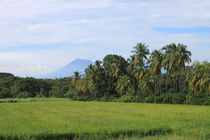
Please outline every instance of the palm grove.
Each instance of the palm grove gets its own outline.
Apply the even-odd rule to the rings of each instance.
[[[94,65],[90,65],[86,68],[84,76],[77,72],[76,71],[72,77],[57,79],[44,79],[22,78],[15,77],[11,75],[2,77],[0,81],[1,90],[0,95],[1,98],[16,97],[65,97],[71,98],[74,100],[91,100],[114,101],[136,102],[165,103],[174,103],[205,104],[210,104],[210,63],[207,61],[200,62],[196,61],[191,64],[191,53],[184,44],[177,44],[173,43],[165,46],[159,50],[155,50],[150,53],[147,45],[142,43],[138,43],[131,52],[132,54],[129,59],[125,60],[122,56],[116,55],[106,55],[102,61],[96,61]]]

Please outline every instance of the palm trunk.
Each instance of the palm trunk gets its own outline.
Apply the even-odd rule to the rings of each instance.
[[[175,92],[175,87],[176,89],[175,84],[175,77],[173,75],[173,84],[174,94]]]
[[[181,90],[185,89],[185,75],[183,71],[182,75],[183,79],[182,78],[183,83],[182,81],[183,88],[182,86],[183,89]]]
[[[156,74],[154,78],[155,90],[155,95],[157,95],[156,92]]]
[[[165,88],[167,94],[168,90],[167,92],[168,84],[168,73],[166,73],[166,88],[165,86],[166,90]]]
[[[136,92],[136,88],[135,81],[135,77],[133,75],[133,83],[134,91],[134,95]]]
[[[181,81],[181,76],[179,79],[179,87],[180,93],[182,91],[181,84],[182,84]]]
[[[159,85],[160,95],[162,91],[161,88],[161,83],[159,81]],[[159,78],[160,80],[160,76],[159,74]]]

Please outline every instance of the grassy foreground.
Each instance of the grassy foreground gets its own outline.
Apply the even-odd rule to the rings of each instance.
[[[64,100],[58,101],[52,101],[29,102],[11,103],[0,103],[0,139],[140,139],[138,138],[149,139],[210,139],[210,107],[208,106],[171,105],[161,104],[122,103],[108,102],[80,102]]]

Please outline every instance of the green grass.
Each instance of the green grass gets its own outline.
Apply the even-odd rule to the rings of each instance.
[[[70,101],[61,99],[60,102],[57,98],[57,100],[34,102],[6,103],[0,103],[0,139],[140,139],[138,138],[148,139],[210,139],[210,107],[208,106],[173,105],[159,104],[124,103],[108,102],[82,102]]]

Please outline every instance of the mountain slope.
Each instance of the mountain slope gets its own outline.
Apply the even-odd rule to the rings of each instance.
[[[77,59],[75,60],[70,63],[66,65],[60,69],[56,71],[51,73],[41,77],[44,78],[52,78],[52,79],[56,78],[60,78],[72,76],[76,70],[77,71],[81,73],[82,74],[83,74],[85,70],[88,66],[89,64],[93,64],[93,62],[89,60],[81,59]]]

